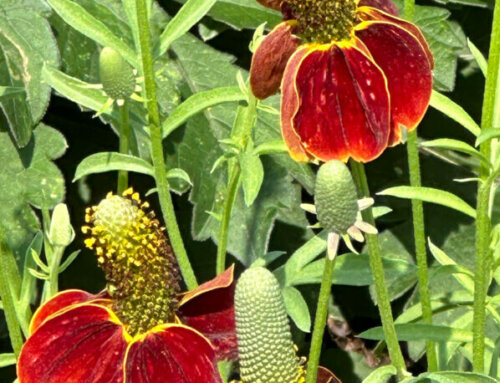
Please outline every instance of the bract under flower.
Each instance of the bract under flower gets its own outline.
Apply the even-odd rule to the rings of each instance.
[[[285,21],[277,26],[261,43],[254,55],[251,70],[251,86],[257,98],[266,98],[277,91],[281,79],[282,100],[281,121],[283,137],[291,155],[296,161],[307,161],[313,159],[324,161],[335,159],[345,161],[351,158],[361,162],[367,162],[376,158],[387,148],[402,141],[402,129],[413,130],[419,124],[428,106],[432,89],[433,57],[421,31],[413,24],[397,17],[397,8],[388,0],[364,0],[356,4],[356,19],[348,35],[342,32],[337,40],[335,36],[336,27],[317,26],[320,30],[318,41],[311,41],[311,30],[303,37],[303,26],[289,17],[300,17],[301,7],[292,0],[286,0],[281,3]],[[325,43],[324,34],[331,30],[332,40]],[[317,20],[331,20],[318,14]],[[283,61],[287,63],[283,71]],[[346,6],[352,5],[346,0]],[[318,5],[317,12],[322,12]]]

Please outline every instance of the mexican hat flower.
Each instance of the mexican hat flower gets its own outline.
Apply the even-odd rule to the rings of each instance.
[[[179,293],[179,275],[176,262],[167,238],[152,211],[147,212],[148,204],[141,201],[138,194],[129,189],[124,193],[124,197],[110,194],[97,206],[87,210],[84,232],[89,235],[86,245],[97,253],[99,265],[105,273],[107,288],[103,293],[95,295],[79,290],[63,291],[41,306],[34,315],[30,328],[31,334],[21,351],[18,366],[19,383],[222,383],[217,367],[217,360],[236,358],[233,268],[184,295]]]
[[[261,42],[253,56],[250,74],[251,88],[256,97],[263,99],[278,91],[281,83],[281,123],[283,136],[291,156],[298,161],[318,160],[326,162],[333,159],[346,161],[350,158],[360,162],[367,162],[377,158],[387,147],[398,144],[403,138],[403,129],[410,131],[419,124],[428,106],[432,89],[433,57],[421,32],[415,25],[398,17],[396,7],[388,0],[258,0],[264,5],[282,12],[285,20],[276,26]]]

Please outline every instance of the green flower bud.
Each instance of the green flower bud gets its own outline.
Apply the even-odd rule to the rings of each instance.
[[[129,98],[135,90],[136,81],[132,66],[124,60],[122,56],[112,48],[106,47],[102,49],[100,56],[99,63],[100,76],[104,91],[109,97],[115,100],[121,100]]]
[[[247,270],[243,273],[238,282],[235,294],[235,308],[241,379],[243,383],[297,383],[304,373],[296,355],[282,295],[278,282],[271,272],[261,267],[255,267]]]
[[[357,191],[350,172],[345,164],[336,160],[332,160],[322,165],[317,174],[315,189],[315,205],[318,219],[323,228],[329,231],[341,234],[345,234],[350,227],[356,222],[358,212],[357,195]]]
[[[70,221],[69,213],[66,205],[61,203],[56,206],[53,211],[51,219],[51,224],[49,232],[49,238],[52,245],[66,247],[73,241],[75,235],[72,227]]]

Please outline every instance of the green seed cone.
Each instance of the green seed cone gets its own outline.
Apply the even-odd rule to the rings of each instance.
[[[133,72],[133,68],[126,62],[118,52],[111,48],[105,46],[101,52],[99,62],[100,76],[104,91],[110,97],[115,100],[123,100],[129,98],[135,90],[136,80]]]
[[[243,383],[297,383],[302,373],[296,355],[283,299],[278,282],[271,272],[261,267],[255,267],[245,271],[240,278],[236,287],[235,298],[236,323],[240,363],[240,375]]]
[[[323,228],[341,234],[345,234],[349,228],[355,223],[358,211],[357,200],[357,192],[350,171],[344,163],[336,160],[332,160],[322,165],[317,174],[315,189],[315,204],[318,219]]]

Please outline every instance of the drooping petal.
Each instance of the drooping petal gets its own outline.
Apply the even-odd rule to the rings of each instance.
[[[412,23],[406,20],[400,18],[393,15],[388,12],[384,12],[380,10],[374,8],[368,7],[359,7],[358,10],[358,14],[362,20],[369,21],[369,20],[376,21],[384,21],[393,23],[405,29],[416,37],[422,46],[426,54],[428,60],[432,69],[434,66],[434,58],[432,53],[424,36],[419,27]]]
[[[380,21],[370,21],[359,24],[357,29],[356,34],[368,48],[374,60],[384,73],[387,79],[391,100],[391,135],[389,144],[394,145],[401,141],[401,124],[409,130],[415,129],[423,117],[428,107],[432,89],[432,74],[430,65],[425,51],[418,39],[404,28],[392,23]]]
[[[364,7],[364,6],[376,8],[393,15],[395,16],[399,16],[399,11],[397,7],[393,1],[391,0],[360,0],[358,4],[358,7]]]
[[[98,301],[108,298],[108,294],[104,292],[97,294],[92,294],[82,290],[73,289],[71,290],[66,290],[59,293],[37,309],[31,321],[30,328],[30,333],[32,333],[50,316],[72,305],[85,302]]]
[[[387,146],[390,129],[389,110],[389,98],[386,81],[380,68],[367,56],[353,44],[344,44],[340,46],[336,44],[317,46],[305,55],[294,68],[289,65],[286,70],[284,81],[289,77],[288,69],[296,71],[294,87],[283,86],[283,100],[298,98],[295,102],[296,110],[295,114],[285,111],[285,123],[290,116],[292,120],[290,130],[296,133],[304,151],[322,161],[335,159],[345,161],[350,157],[358,161],[367,162],[377,158]]]
[[[186,326],[169,324],[157,327],[143,337],[132,342],[127,351],[125,366],[125,383],[223,383],[217,368],[215,353],[209,341],[198,332]]]
[[[235,286],[234,275],[234,266],[231,267],[212,280],[201,285],[193,291],[187,293],[181,300],[178,315],[182,322],[199,331],[210,340],[215,348],[218,360],[236,360],[238,355],[235,324],[234,303],[234,292]]]
[[[115,315],[108,309],[102,306],[91,304],[82,304],[69,309],[57,315],[48,318],[28,339],[22,349],[18,364],[18,375],[20,383],[53,383],[57,382],[72,383],[123,383],[123,365],[127,344],[122,327]]]
[[[316,382],[319,383],[342,383],[331,371],[326,368],[320,366],[318,369],[318,373]]]
[[[300,39],[293,35],[295,21],[288,21],[279,24],[266,36],[257,49],[253,56],[250,71],[250,83],[253,94],[260,99],[267,98],[278,91],[282,78],[285,67],[290,57],[295,51],[300,43]]]

